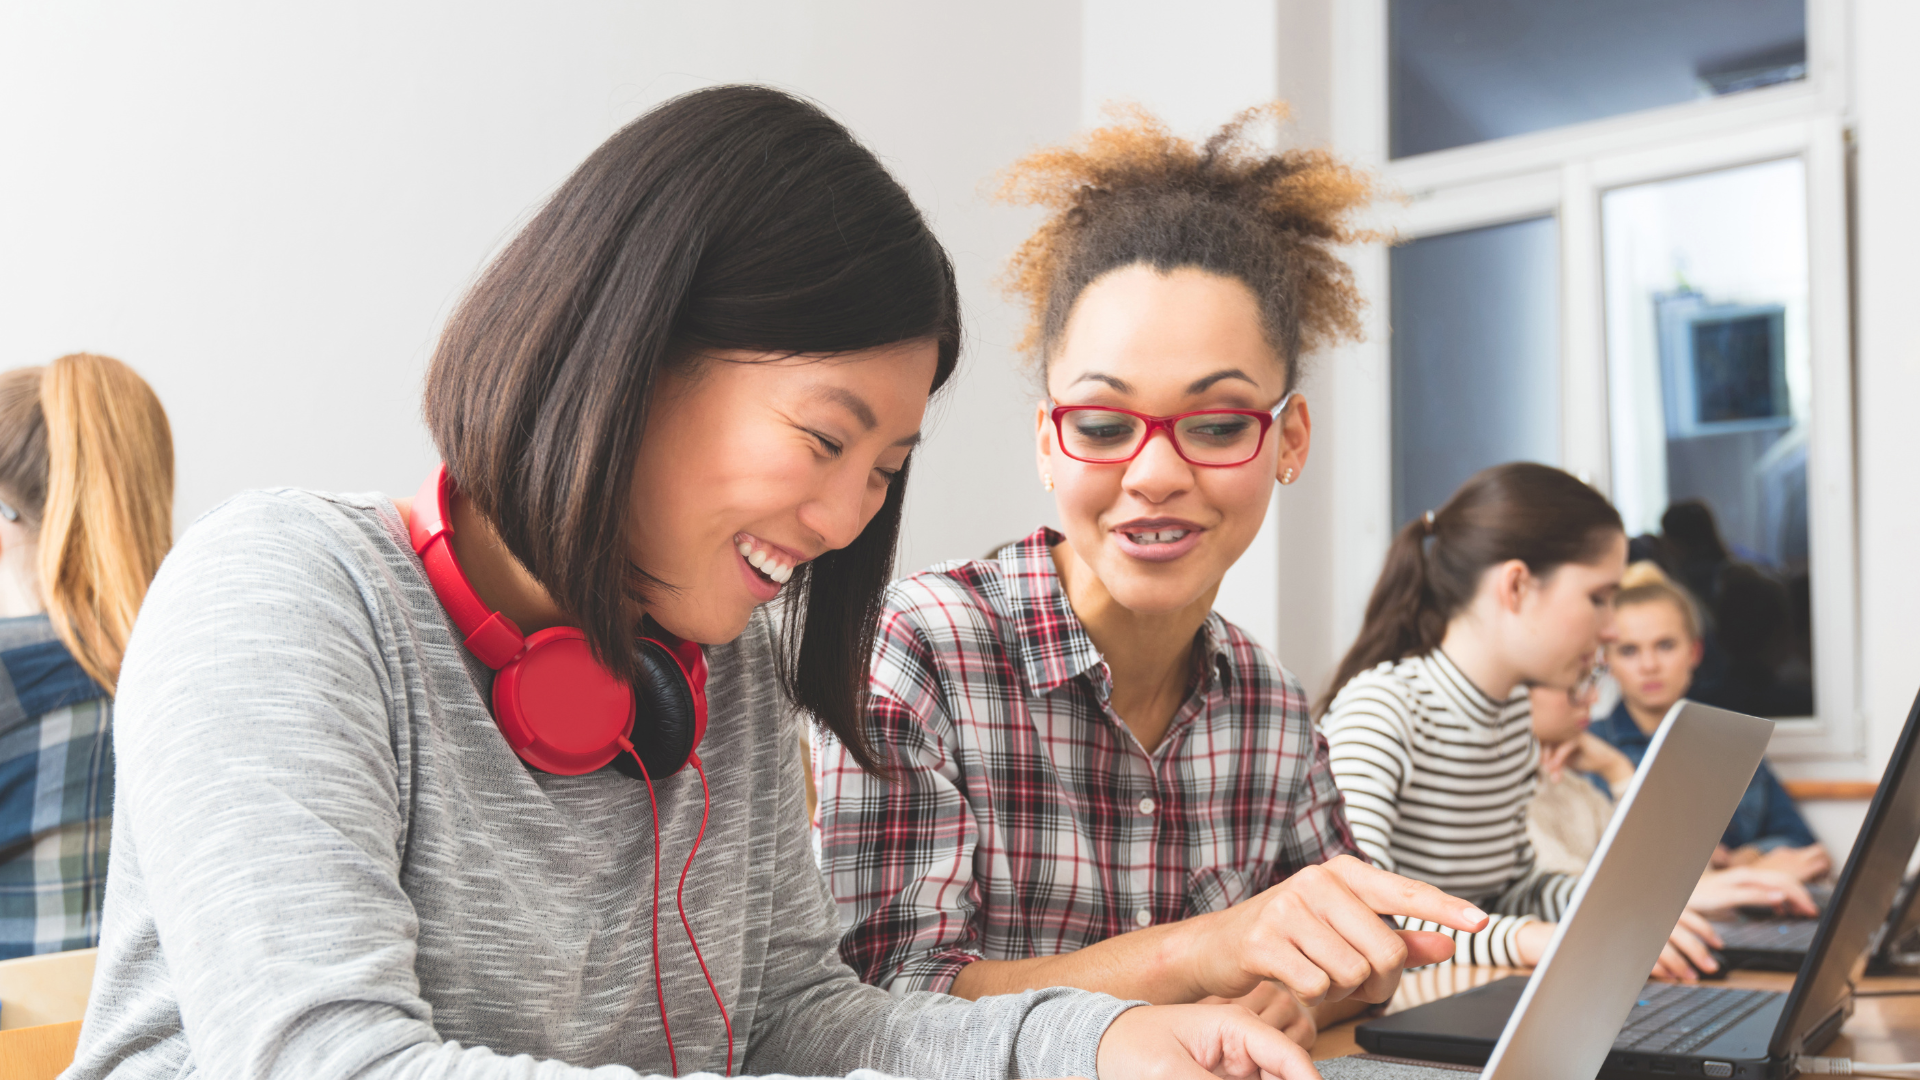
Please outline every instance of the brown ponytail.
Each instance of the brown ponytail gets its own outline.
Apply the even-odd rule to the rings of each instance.
[[[72,353],[43,368],[20,369],[0,376],[0,489],[28,525],[38,527],[37,580],[51,620],[59,636],[83,668],[110,693],[114,691],[127,640],[145,592],[172,542],[173,454],[168,418],[150,387],[124,363],[99,355]]]
[[[1515,462],[1487,468],[1469,479],[1442,507],[1414,519],[1396,534],[1368,604],[1362,629],[1340,665],[1317,710],[1323,714],[1334,696],[1355,676],[1379,664],[1427,653],[1439,646],[1451,618],[1469,604],[1488,568],[1519,558],[1535,576],[1545,576],[1563,564],[1594,562],[1625,528],[1618,513],[1604,497],[1566,472],[1537,463]]]

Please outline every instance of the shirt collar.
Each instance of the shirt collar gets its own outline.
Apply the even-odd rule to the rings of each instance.
[[[1203,644],[1202,656],[1208,661],[1212,673],[1224,683],[1232,680],[1234,669],[1232,659],[1232,645],[1225,620],[1215,611],[1210,611],[1202,626]]]
[[[1485,725],[1492,725],[1498,722],[1502,706],[1473,683],[1442,650],[1436,647],[1426,657],[1432,680],[1453,709],[1461,715]]]
[[[1079,675],[1089,672],[1102,701],[1111,689],[1103,659],[1069,604],[1049,549],[1065,537],[1044,525],[1022,540],[1003,549],[999,557],[1007,577],[1017,648],[1025,679],[1035,694],[1045,695]]]
[[[1099,700],[1105,701],[1111,693],[1111,675],[1101,655],[1070,605],[1050,551],[1065,538],[1045,525],[1022,540],[1003,548],[998,557],[1007,579],[1016,637],[1015,645],[1026,682],[1035,694],[1044,695],[1082,674],[1087,675]],[[1210,673],[1224,679],[1232,677],[1231,643],[1226,624],[1217,612],[1210,612],[1202,627],[1203,651]]]

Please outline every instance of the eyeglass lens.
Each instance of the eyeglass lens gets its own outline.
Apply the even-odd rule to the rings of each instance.
[[[1251,459],[1258,451],[1263,428],[1256,417],[1234,412],[1195,413],[1175,421],[1172,427],[1180,452],[1190,460],[1207,464],[1237,464]],[[1142,419],[1125,413],[1090,409],[1066,412],[1060,426],[1064,449],[1072,456],[1090,462],[1119,462],[1134,456],[1149,425]]]

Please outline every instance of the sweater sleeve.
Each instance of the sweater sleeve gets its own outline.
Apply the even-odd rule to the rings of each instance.
[[[1805,847],[1818,842],[1795,803],[1767,762],[1763,759],[1730,823],[1722,842],[1730,847],[1751,846],[1763,852],[1779,847]]]
[[[1413,772],[1407,714],[1391,700],[1377,695],[1344,692],[1322,720],[1333,778],[1344,798],[1347,817],[1357,844],[1375,865],[1396,873],[1399,868],[1390,848],[1398,825],[1400,800]]]

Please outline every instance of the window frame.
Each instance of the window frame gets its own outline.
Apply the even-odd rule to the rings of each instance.
[[[1388,0],[1343,0],[1333,6],[1333,136],[1339,152],[1380,174],[1407,202],[1389,213],[1389,224],[1405,240],[1552,214],[1560,223],[1561,467],[1612,493],[1600,197],[1611,189],[1792,157],[1804,159],[1807,182],[1810,353],[1813,357],[1808,483],[1817,715],[1779,721],[1770,753],[1786,761],[1840,764],[1865,760],[1861,688],[1848,169],[1851,123],[1846,49],[1848,0],[1807,0],[1808,76],[1801,82],[1638,112],[1388,161]],[[1337,498],[1334,503],[1333,632],[1339,642],[1353,639],[1393,531],[1389,275],[1386,251],[1377,246],[1350,253],[1357,282],[1370,301],[1364,342],[1343,347],[1326,364]]]

